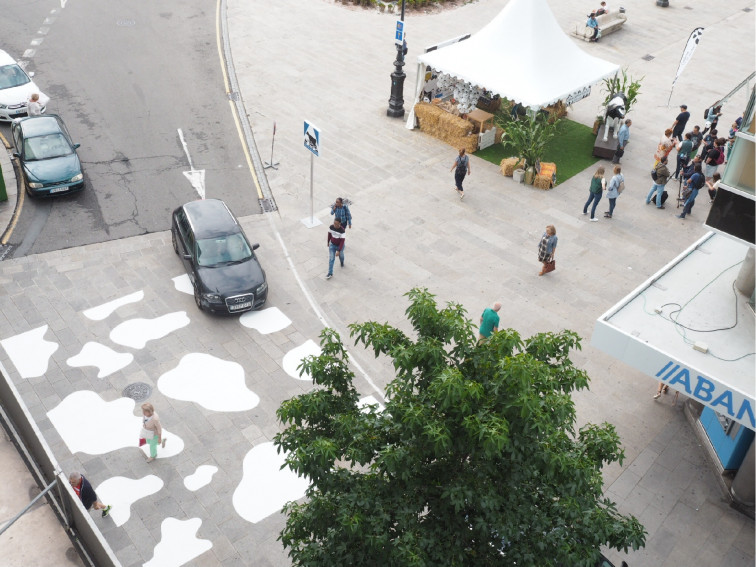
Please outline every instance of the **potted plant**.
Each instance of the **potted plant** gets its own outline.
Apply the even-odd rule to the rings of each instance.
[[[604,109],[609,102],[612,95],[618,92],[622,92],[626,95],[625,114],[627,115],[636,101],[640,91],[641,82],[643,78],[636,80],[627,74],[627,69],[622,69],[621,74],[617,74],[612,77],[603,80],[602,90],[605,94],[605,98],[603,104]]]
[[[595,119],[593,126],[593,135],[597,135],[600,128],[604,121],[604,115],[602,114],[598,114]]]
[[[501,142],[507,148],[513,151],[515,155],[525,160],[525,172],[524,183],[532,184],[535,177],[535,168],[543,157],[547,145],[556,133],[556,128],[559,120],[550,123],[547,117],[539,113],[534,116],[529,115],[507,123],[505,132]]]

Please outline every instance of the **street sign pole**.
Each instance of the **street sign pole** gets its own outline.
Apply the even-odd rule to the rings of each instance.
[[[264,164],[264,169],[271,168],[277,170],[277,166],[279,165],[279,162],[274,162],[273,160],[274,144],[276,132],[276,124],[274,120],[273,133],[271,147],[271,155],[270,162]]]
[[[314,124],[304,121],[304,136],[303,140],[305,148],[311,152],[310,157],[310,218],[301,219],[302,223],[310,229],[323,223],[314,217],[314,158],[320,156],[320,131]]]

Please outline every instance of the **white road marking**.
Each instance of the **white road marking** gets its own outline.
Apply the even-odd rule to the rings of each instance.
[[[260,397],[246,387],[244,368],[238,363],[224,360],[208,354],[200,353],[193,353],[183,356],[176,367],[161,375],[157,382],[158,389],[166,396],[177,400],[193,402],[213,411],[226,412],[234,412],[250,410],[259,405]]]
[[[187,476],[184,480],[184,486],[191,491],[196,491],[210,483],[214,474],[218,471],[218,467],[210,465],[200,465],[192,475]]]
[[[156,493],[163,488],[164,482],[158,477],[154,475],[148,475],[140,479],[134,479],[118,476],[107,479],[94,489],[101,501],[112,507],[110,515],[116,526],[121,526],[129,520],[131,513],[131,505],[136,501]]]
[[[124,305],[137,302],[144,298],[144,292],[141,290],[139,291],[83,311],[83,315],[88,318],[95,321],[103,320],[112,314],[115,310]]]
[[[66,360],[68,366],[75,367],[80,367],[93,366],[98,368],[98,378],[104,378],[128,366],[133,360],[133,355],[129,353],[121,353],[99,343],[90,341],[85,344],[79,354]]]
[[[291,325],[291,320],[282,312],[276,307],[271,307],[266,309],[258,311],[249,311],[243,314],[240,318],[240,323],[247,328],[252,328],[263,334],[270,334],[281,330]]]
[[[188,274],[184,274],[179,276],[172,278],[176,290],[186,294],[193,295],[194,293],[193,287],[189,278]]]
[[[288,467],[283,467],[286,455],[283,450],[280,454],[272,442],[267,442],[259,445],[250,450],[244,458],[242,479],[233,494],[232,503],[239,516],[252,523],[257,523],[281,509],[286,502],[303,497],[310,481],[305,477],[300,477]]]
[[[178,128],[178,133],[190,166],[190,171],[184,171],[183,173],[190,182],[192,186],[197,192],[201,199],[205,199],[206,194],[205,185],[205,169],[197,170],[195,169],[186,143],[183,134],[182,129]]]
[[[22,378],[34,378],[42,376],[47,372],[49,358],[59,347],[58,343],[45,340],[44,336],[48,329],[48,325],[42,326],[0,341]]]
[[[305,343],[287,352],[284,356],[282,363],[283,370],[291,377],[300,380],[312,380],[311,375],[305,372],[300,375],[300,371],[298,368],[304,358],[308,356],[319,356],[322,352],[319,346],[313,340],[307,340]]]
[[[171,313],[152,319],[137,318],[128,320],[115,327],[110,333],[110,339],[115,343],[137,349],[143,349],[148,341],[162,338],[172,332],[188,325],[190,321],[185,311]]]
[[[171,517],[164,519],[161,525],[161,541],[155,546],[153,558],[149,561],[143,564],[143,567],[180,567],[212,548],[212,542],[208,540],[197,538],[196,534],[202,523],[201,518],[192,518],[184,521]]]

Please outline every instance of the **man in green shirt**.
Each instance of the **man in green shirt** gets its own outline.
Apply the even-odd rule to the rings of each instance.
[[[501,302],[495,302],[492,308],[486,308],[480,317],[479,328],[479,343],[490,337],[493,332],[497,332],[500,320],[498,313],[501,307]]]

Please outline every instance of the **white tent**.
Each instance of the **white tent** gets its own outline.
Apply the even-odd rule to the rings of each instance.
[[[584,52],[564,33],[550,9],[546,0],[511,0],[501,12],[487,25],[468,39],[420,55],[415,103],[422,94],[426,65],[438,72],[445,73],[535,110],[568,98],[572,94],[585,89],[618,71],[619,66]],[[414,112],[410,112],[409,128],[414,127]]]

